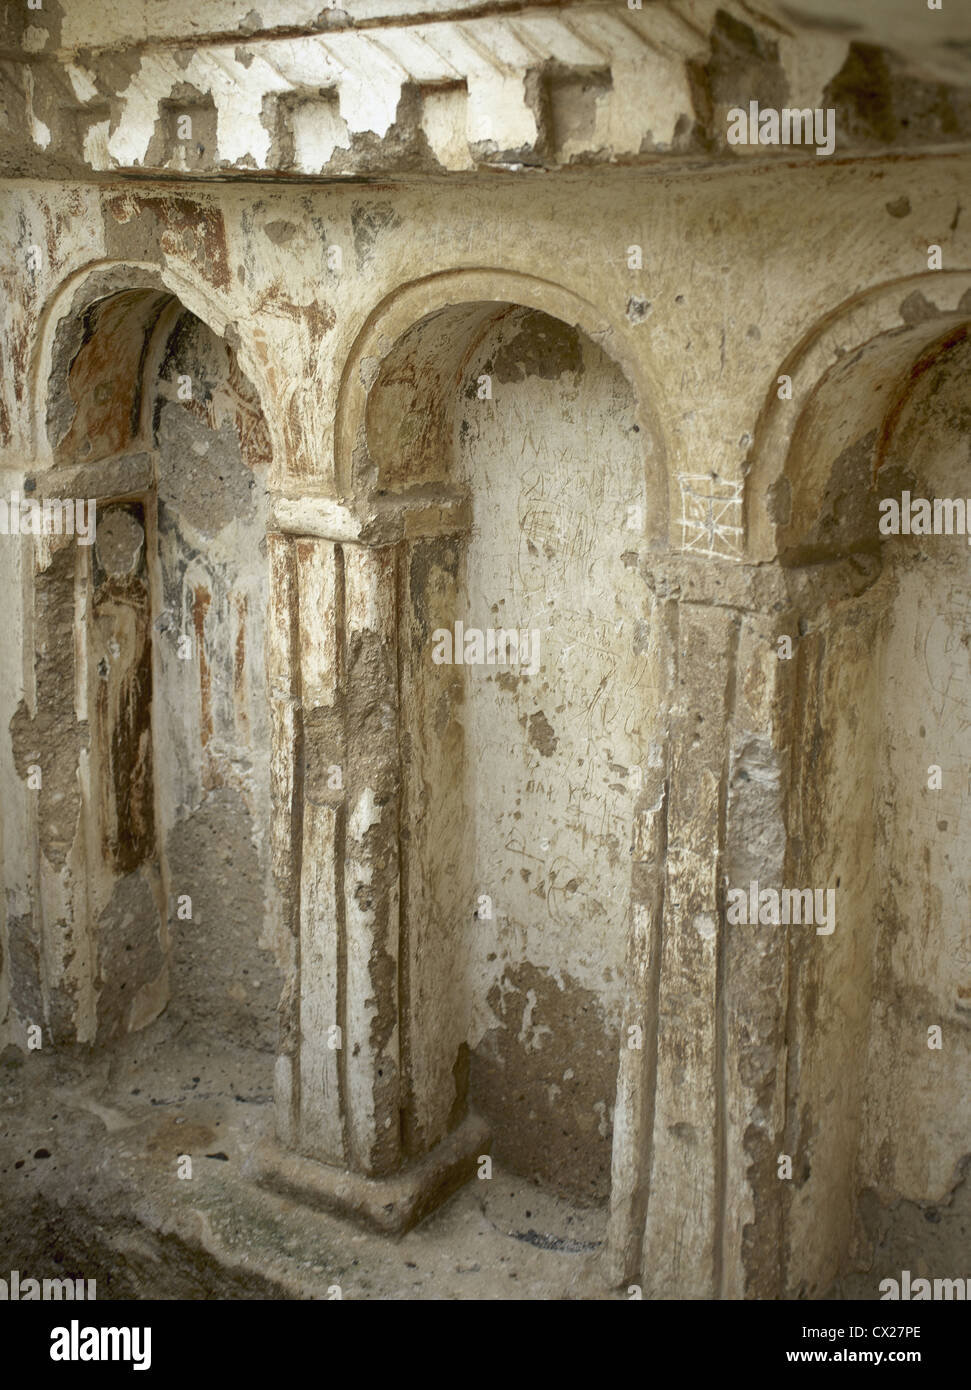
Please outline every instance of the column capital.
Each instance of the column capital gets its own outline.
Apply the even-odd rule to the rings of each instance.
[[[433,485],[417,487],[401,493],[374,495],[353,500],[312,494],[276,493],[272,499],[273,525],[286,534],[311,536],[344,544],[348,543],[377,548],[393,545],[403,540],[467,532],[471,523],[471,509],[468,493],[464,490]]]
[[[855,598],[872,586],[880,576],[882,566],[879,554],[866,552],[851,556],[828,558],[812,564],[790,567],[777,563],[751,564],[677,552],[641,554],[640,573],[656,598],[686,604],[733,609],[741,613],[772,615],[794,610],[810,614],[841,600]]]

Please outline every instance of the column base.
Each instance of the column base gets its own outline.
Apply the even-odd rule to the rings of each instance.
[[[483,1119],[470,1113],[458,1128],[443,1138],[431,1152],[387,1177],[373,1178],[314,1160],[285,1149],[274,1139],[263,1139],[252,1157],[250,1174],[257,1183],[300,1202],[354,1219],[387,1234],[400,1234],[415,1226],[476,1174],[478,1157],[489,1152],[492,1137]]]

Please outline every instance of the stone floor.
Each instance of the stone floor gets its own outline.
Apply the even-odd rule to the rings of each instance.
[[[248,1159],[271,1123],[270,1057],[211,1045],[175,1015],[168,1015],[106,1054],[22,1053],[10,1047],[0,1057],[0,1276],[97,1279],[98,1299],[328,1299],[339,1284],[342,1298],[385,1300],[617,1300],[628,1294],[604,1289],[598,1268],[606,1213],[572,1206],[496,1165],[491,1180],[471,1182],[418,1228],[397,1239],[378,1235],[260,1188],[248,1178]],[[901,1202],[889,1210],[863,1197],[860,1213],[874,1252],[871,1269],[850,1274],[831,1289],[831,1298],[874,1299],[880,1278],[904,1269],[964,1276],[971,1240],[971,1184],[961,1180],[943,1206]],[[178,1158],[192,1155],[192,1179],[177,1177]]]
[[[22,1276],[96,1278],[99,1298],[329,1298],[336,1283],[346,1299],[624,1299],[627,1294],[604,1291],[597,1270],[606,1213],[575,1208],[495,1166],[491,1180],[470,1183],[417,1229],[396,1240],[371,1233],[258,1188],[246,1178],[247,1159],[272,1120],[268,1058],[209,1046],[169,1015],[107,1054],[24,1054],[9,1048],[0,1059],[0,1271],[19,1270]],[[192,1154],[192,1180],[178,1179],[177,1160],[184,1153]]]

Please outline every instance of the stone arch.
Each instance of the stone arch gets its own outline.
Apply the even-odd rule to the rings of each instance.
[[[37,930],[45,945],[52,1031],[57,1039],[103,1042],[151,1022],[174,996],[217,1019],[217,1030],[245,1043],[255,1020],[267,1055],[275,1042],[276,974],[265,953],[274,929],[266,850],[269,814],[269,723],[262,633],[267,591],[264,539],[268,523],[267,480],[273,452],[258,393],[240,369],[234,347],[181,299],[182,284],[151,266],[110,263],[87,267],[64,284],[49,304],[35,344],[32,368],[37,495],[84,498],[94,519],[90,545],[63,534],[43,542],[32,577],[36,661],[41,668],[57,645],[61,672],[35,670],[33,708],[19,711],[14,741],[25,750],[45,736],[48,782],[63,812],[40,818],[39,873],[52,880]],[[266,981],[244,1004],[226,997],[236,971]],[[220,918],[219,879],[240,900]],[[210,315],[213,305],[189,289],[185,298]],[[218,939],[229,920],[235,922],[234,941]],[[224,874],[226,853],[237,861],[230,881]],[[224,959],[223,980],[213,979],[212,963]]]
[[[278,623],[273,645],[280,767],[303,770],[284,777],[275,833],[290,866],[298,950],[288,981],[277,1073],[277,1134],[285,1150],[268,1143],[258,1162],[262,1181],[367,1216],[382,1229],[404,1229],[474,1174],[490,1138],[481,1116],[481,1016],[494,1005],[507,1036],[517,997],[544,1014],[532,1030],[540,1041],[575,1027],[596,1063],[595,1084],[564,1061],[557,1084],[570,1091],[567,1147],[575,1141],[587,1200],[601,1201],[611,1184],[610,1112],[617,1083],[630,921],[653,920],[657,858],[633,821],[658,800],[661,758],[649,726],[662,643],[651,594],[638,575],[637,552],[668,546],[665,456],[646,377],[626,338],[574,294],[528,277],[479,269],[451,272],[408,284],[378,305],[359,334],[343,369],[335,426],[335,498],[289,498],[277,506],[282,530],[275,552]],[[486,656],[481,689],[509,704],[484,755],[506,753],[510,803],[500,854],[523,849],[509,838],[519,803],[531,802],[528,838],[537,840],[535,797],[507,757],[513,745],[544,770],[574,751],[577,706],[599,719],[598,686],[611,687],[582,766],[596,785],[556,804],[543,874],[523,856],[490,868],[469,840],[469,797],[480,739],[462,711],[485,708],[464,664],[432,661],[434,634],[472,610],[481,629],[524,628],[519,593],[484,594],[492,552],[478,543],[494,503],[519,535],[517,464],[533,408],[565,460],[560,496],[535,486],[524,503],[536,512],[535,562],[564,537],[584,570],[581,620],[604,631],[577,642],[598,672],[584,703],[581,677],[552,704],[517,708],[531,679],[557,686],[556,672],[506,671],[502,688]],[[570,870],[560,836],[572,834],[598,795],[610,862],[594,932],[584,935],[582,905],[594,874]],[[518,979],[491,992],[470,964],[470,935],[478,926],[514,941]],[[526,877],[566,943],[563,970],[519,940]],[[566,523],[597,490],[598,523],[571,533]],[[636,1132],[619,1123],[622,1171],[636,1168]],[[491,1127],[502,1143],[516,1123],[509,1107]],[[479,375],[493,376],[493,398],[478,396]],[[533,574],[528,597],[544,596],[543,575]],[[521,406],[503,421],[496,399]],[[623,1242],[637,1218],[620,1218]],[[594,591],[610,612],[591,611]]]
[[[934,346],[971,317],[971,270],[917,274],[874,287],[844,302],[813,326],[776,370],[757,423],[745,484],[745,523],[748,558],[757,563],[782,555],[791,562],[854,548],[873,502],[866,502],[866,477],[875,478],[885,437],[883,427],[910,372]],[[778,377],[791,378],[792,399],[780,398]]]
[[[674,514],[667,470],[667,453],[661,422],[664,417],[659,373],[651,368],[644,354],[622,327],[576,293],[556,283],[513,272],[489,268],[443,271],[397,288],[373,309],[351,348],[341,376],[335,422],[334,457],[336,491],[340,498],[353,495],[355,478],[366,475],[366,414],[372,386],[390,351],[401,348],[406,336],[435,319],[433,348],[425,353],[426,364],[442,371],[441,354],[449,351],[456,367],[474,347],[493,314],[515,307],[531,308],[579,329],[616,362],[633,389],[643,442],[645,481],[653,508],[645,520],[645,532],[651,544],[665,550],[669,544],[669,516]],[[431,412],[441,408],[440,394],[429,393],[424,409]]]
[[[28,377],[31,406],[31,440],[34,459],[41,468],[49,465],[53,457],[47,430],[48,395],[58,336],[72,320],[77,322],[86,309],[97,301],[121,290],[150,292],[175,300],[231,346],[267,411],[267,426],[271,432],[274,457],[281,457],[282,443],[274,413],[267,408],[273,393],[258,351],[235,333],[233,311],[206,285],[199,284],[168,265],[160,266],[151,262],[104,260],[87,263],[70,274],[52,291],[37,321]]]
[[[642,770],[649,762],[651,696],[660,666],[652,603],[632,563],[645,538],[666,546],[668,510],[660,434],[633,381],[644,383],[640,369],[617,362],[610,325],[570,294],[516,276],[464,271],[407,287],[373,314],[344,368],[336,431],[338,493],[359,515],[357,533],[326,546],[298,541],[289,560],[298,590],[319,584],[335,614],[327,670],[337,672],[314,710],[304,673],[304,743],[322,747],[321,762],[343,765],[342,815],[325,803],[304,814],[303,961],[316,963],[315,899],[325,874],[308,868],[308,824],[326,833],[328,859],[342,866],[339,908],[327,1007],[349,1029],[324,1096],[310,1091],[311,1067],[301,1062],[297,1148],[314,1157],[391,1182],[398,1167],[437,1163],[457,1134],[481,1153],[483,1135],[467,1105],[516,1084],[497,1040],[489,1056],[475,1054],[470,931],[505,933],[499,955],[512,951],[515,978],[480,989],[476,1007],[502,1016],[494,1032],[509,1037],[517,1001],[540,1010],[536,1038],[572,1041],[588,1060],[580,1069],[564,1061],[552,1083],[567,1091],[563,1171],[572,1163],[585,1198],[603,1201],[610,1185],[612,1108],[618,1068],[626,954],[634,891],[629,855]],[[432,661],[434,634],[467,614],[466,626],[534,631],[523,616],[534,599],[558,654],[582,649],[571,685],[553,652],[545,669],[516,671],[500,686],[485,656],[480,687],[474,689],[468,664]],[[530,562],[540,567],[520,593],[503,572],[494,596],[485,592],[507,520],[519,533],[517,460],[534,406],[541,436],[536,456],[566,457],[557,493],[536,477],[524,505],[537,526]],[[512,760],[502,777],[510,795],[491,868],[470,840],[476,759],[509,751],[524,749],[532,783],[518,787]],[[556,576],[540,572],[561,541],[582,570],[574,633],[543,605],[555,604]],[[584,773],[549,814],[548,844],[541,832],[544,768],[555,765],[561,782],[576,754]],[[501,1102],[489,1111],[501,1147],[526,1129]],[[502,405],[475,390],[485,376],[506,406],[521,395],[521,412],[501,423]],[[546,920],[565,945],[562,970],[540,940]],[[544,1154],[522,1160],[533,1176],[550,1176]],[[590,833],[605,857],[579,866]],[[492,699],[509,706],[486,734]],[[544,1082],[538,1067],[523,1083],[538,1094]],[[547,693],[533,701],[525,688],[534,677]],[[543,1111],[550,1149],[562,1140]],[[307,996],[310,968],[303,964],[300,994]],[[313,1042],[302,1027],[301,1058]]]

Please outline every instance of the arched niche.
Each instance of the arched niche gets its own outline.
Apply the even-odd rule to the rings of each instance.
[[[793,400],[772,405],[766,430],[780,429],[781,409],[794,410],[782,435],[786,446],[767,496],[773,517],[771,545],[785,566],[838,570],[847,578],[804,620],[794,650],[793,788],[788,813],[791,882],[836,889],[836,927],[831,937],[792,937],[789,945],[785,1152],[793,1156],[794,1181],[786,1190],[784,1281],[789,1297],[821,1296],[872,1252],[866,1193],[875,1191],[888,1207],[901,1198],[939,1199],[961,1163],[962,1054],[936,1069],[925,1026],[949,1017],[956,1047],[963,1047],[958,941],[965,928],[954,875],[967,858],[961,811],[967,768],[951,783],[952,811],[927,788],[930,763],[958,765],[962,737],[961,691],[968,678],[958,634],[968,575],[966,537],[885,535],[880,530],[881,502],[909,493],[930,498],[966,496],[968,308],[960,279],[937,294],[937,305],[956,299],[953,310],[938,311],[925,296],[920,313],[913,286],[895,287],[894,323],[842,352],[810,383],[795,368]],[[750,491],[766,460],[765,434],[749,481],[749,515],[767,499]],[[909,1122],[916,1109],[928,1117],[922,1137],[939,1125],[930,1151]],[[819,368],[841,332],[829,319],[827,351],[812,349]],[[856,309],[878,323],[877,305]]]
[[[669,517],[678,513],[677,484],[668,477],[666,441],[660,423],[665,415],[661,380],[643,346],[589,302],[563,285],[491,267],[440,272],[401,286],[373,309],[354,342],[341,376],[334,435],[334,471],[338,495],[348,498],[375,484],[381,467],[369,456],[368,427],[378,453],[390,434],[365,418],[370,414],[384,415],[393,431],[395,414],[400,415],[399,429],[417,433],[411,455],[417,465],[416,449],[435,449],[433,438],[449,440],[463,355],[472,350],[484,323],[511,307],[533,308],[581,331],[613,359],[632,387],[642,445],[642,465],[651,506],[643,519],[643,534],[651,548],[667,549],[670,543]],[[421,427],[417,422],[432,396],[440,401],[440,410]],[[375,374],[382,369],[390,391],[377,399],[373,392]],[[415,397],[408,398],[408,373],[414,377]],[[385,480],[394,477],[394,467],[385,459]],[[681,540],[679,524],[674,545]]]
[[[57,896],[40,894],[51,917],[63,910],[60,937],[47,954],[49,976],[64,997],[58,1036],[100,1043],[149,1023],[168,1003],[214,1036],[272,1051],[279,980],[270,947],[276,930],[268,870],[269,743],[263,629],[267,593],[265,543],[270,442],[258,394],[241,370],[235,352],[149,268],[97,267],[65,288],[47,316],[37,355],[38,420],[52,465],[34,476],[44,495],[93,499],[97,513],[93,545],[58,536],[41,552],[33,583],[36,640],[35,709],[21,711],[18,736],[25,749],[53,719],[63,736],[50,743],[48,786],[72,805],[37,815],[42,862],[58,872]],[[50,669],[53,638],[70,633],[74,647],[59,645],[59,674]],[[43,842],[57,826],[59,858]]]
[[[471,522],[404,536],[397,569],[401,844],[397,1015],[403,1160],[419,1158],[461,1123],[469,1107],[488,1120],[498,1161],[577,1200],[601,1203],[609,1192],[614,1104],[632,897],[631,845],[641,771],[651,760],[658,660],[652,603],[637,575],[636,557],[667,503],[652,487],[660,445],[645,436],[645,410],[627,376],[600,344],[575,324],[526,304],[481,300],[434,309],[390,339],[380,334],[381,358],[369,357],[353,448],[346,455],[348,489],[406,503],[461,500]],[[472,665],[432,657],[444,631],[455,640],[457,622],[468,630],[539,634],[539,651],[526,661]]]
[[[892,415],[893,398],[904,389],[909,371],[933,345],[967,320],[971,297],[971,272],[955,271],[914,276],[866,290],[820,319],[780,365],[771,383],[757,424],[747,469],[744,503],[747,554],[755,562],[779,557],[789,564],[840,554],[873,541],[868,506],[872,506],[872,484],[885,447],[884,424]]]
[[[864,1226],[865,1241],[877,1243],[887,1225],[891,1232],[876,1254],[875,1278],[896,1276],[909,1234],[891,1216],[901,1201],[939,1207],[933,1233],[940,1263],[966,1249],[967,1235],[950,1201],[966,1170],[971,1150],[971,1101],[966,1080],[971,1072],[971,939],[968,865],[971,861],[971,787],[967,754],[971,741],[971,551],[967,513],[971,505],[971,414],[967,404],[971,375],[971,333],[966,325],[938,341],[914,363],[887,425],[877,486],[881,497],[961,500],[966,531],[935,534],[881,535],[881,551],[891,598],[883,629],[880,655],[883,681],[875,781],[876,826],[881,888],[877,903],[870,1031],[858,1183],[884,1210],[867,1209]],[[939,1049],[930,1029],[941,1029]]]

